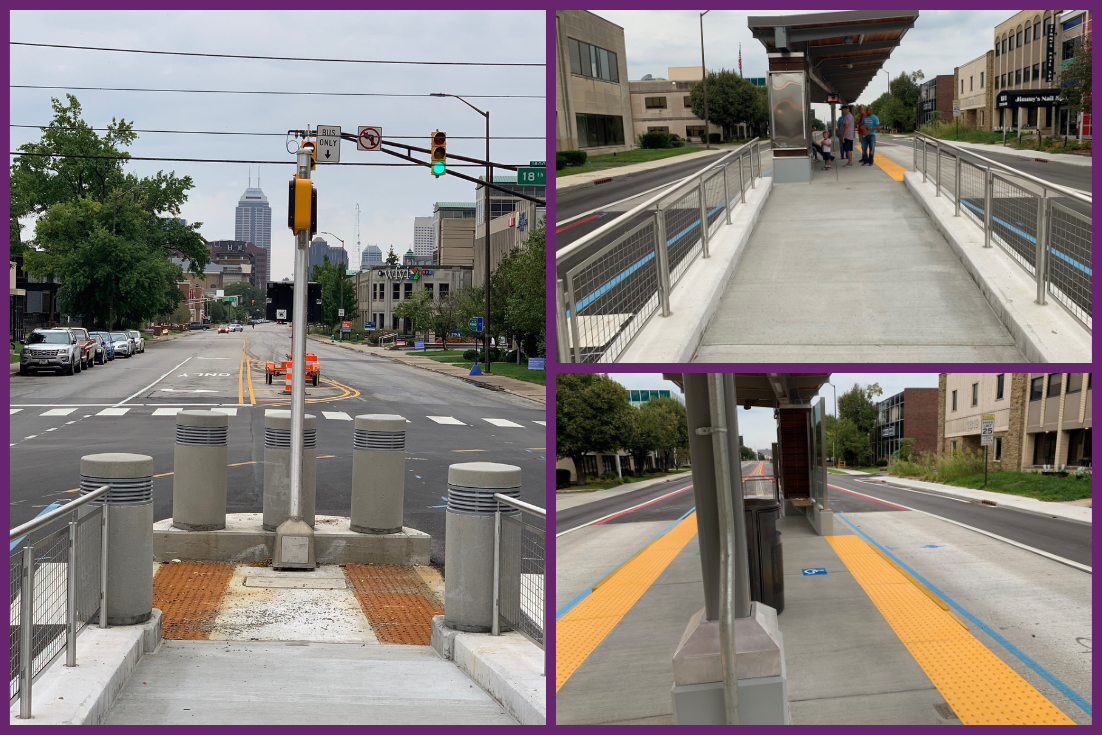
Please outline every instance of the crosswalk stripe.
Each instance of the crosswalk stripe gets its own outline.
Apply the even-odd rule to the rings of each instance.
[[[450,416],[427,416],[427,418],[439,424],[452,425],[466,425],[465,423]]]
[[[131,409],[128,407],[124,407],[120,408],[106,408],[94,415],[98,416],[121,416],[126,414]]]
[[[519,428],[523,428],[523,425],[504,419],[498,419],[484,418],[483,420],[496,426],[500,427]]]
[[[66,416],[76,411],[76,407],[70,408],[61,408],[51,409],[39,415],[41,416]]]
[[[211,411],[219,413],[223,413],[231,417],[236,417],[238,408],[234,407],[224,408],[220,407],[210,408]]]
[[[153,412],[152,416],[175,416],[179,412],[184,409],[181,407],[168,407],[164,408],[158,408]]]
[[[10,409],[10,415],[12,415],[19,412],[23,410],[24,409]]]
[[[546,421],[534,421],[534,423],[544,426],[546,426]]]
[[[353,419],[345,412],[322,411],[323,416],[327,419],[334,420],[350,421]]]

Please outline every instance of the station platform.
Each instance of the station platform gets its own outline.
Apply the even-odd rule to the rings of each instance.
[[[790,724],[880,725],[1027,724],[1091,724],[1089,650],[1077,672],[1057,665],[1065,659],[1068,630],[1090,626],[1090,592],[1074,570],[921,514],[893,508],[869,509],[868,502],[851,495],[835,508],[834,536],[819,537],[803,515],[780,518],[784,557],[785,609],[778,617],[784,645]],[[672,656],[691,617],[703,606],[703,589],[694,514],[689,512],[590,591],[560,610],[557,626],[557,724],[672,724]],[[825,573],[804,574],[804,569],[825,569]]]

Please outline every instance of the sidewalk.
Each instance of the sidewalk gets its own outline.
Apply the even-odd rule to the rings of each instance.
[[[574,507],[635,491],[644,489],[651,486],[679,480],[687,477],[691,478],[691,472],[680,472],[672,475],[629,483],[612,488],[584,491],[556,492],[555,509],[556,511]]]
[[[986,152],[996,153],[1028,159],[1040,159],[1075,166],[1092,168],[1092,156],[1084,154],[1060,153],[1054,153],[1046,151],[1026,150],[1021,150],[1005,147],[1000,144],[981,144],[949,140],[944,140],[945,143],[967,149],[971,149],[982,155]]]
[[[1088,523],[1092,523],[1092,508],[1060,502],[1043,501],[1032,498],[1004,493],[955,486],[900,477],[879,475],[870,477],[870,481],[918,489],[952,497],[991,502],[997,505],[1015,508],[1023,511]]]
[[[311,340],[379,357],[392,359],[404,364],[457,378],[488,389],[502,391],[546,405],[546,386],[535,383],[531,383],[504,376],[492,375],[471,376],[468,369],[461,368],[424,357],[409,355],[399,351],[393,351],[367,345],[337,342],[331,342],[317,335],[308,335]]]
[[[603,179],[613,179],[623,176],[709,156],[716,155],[716,150],[722,151],[726,149],[714,145],[712,151],[703,150],[699,152],[670,157],[654,161],[645,162],[595,171],[575,174],[564,177],[556,177],[556,191],[569,188],[592,185],[595,181]],[[735,148],[731,146],[727,150]]]

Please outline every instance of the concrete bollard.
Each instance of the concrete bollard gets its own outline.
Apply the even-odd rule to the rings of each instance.
[[[108,514],[108,553],[106,599],[107,613],[106,620],[109,625],[132,625],[150,620],[152,613],[153,570],[153,530],[154,516],[152,492],[153,458],[146,455],[119,453],[84,455],[81,459],[80,489],[83,495],[106,484],[112,488],[105,497]],[[103,498],[92,503],[103,503]]]
[[[219,530],[226,528],[228,445],[228,418],[227,414],[210,411],[194,410],[178,412],[176,419],[176,441],[174,459],[172,522],[174,527],[189,531]]]
[[[401,532],[403,524],[406,420],[399,415],[372,414],[356,416],[354,428],[353,479],[350,528],[356,532],[381,534]]]
[[[450,465],[448,477],[448,506],[446,511],[445,586],[444,624],[459,631],[476,632],[490,632],[492,627],[495,512],[500,504],[492,497],[496,492],[519,498],[522,471],[517,466],[483,462]],[[502,504],[502,512],[512,514],[520,512]]]
[[[273,410],[265,416],[265,436],[263,514],[263,530],[275,531],[279,525],[290,517],[290,506],[291,412],[287,410]],[[316,419],[314,415],[306,414],[304,422],[304,447],[302,465],[302,481],[303,495],[301,508],[302,518],[310,527],[314,527],[316,491]]]

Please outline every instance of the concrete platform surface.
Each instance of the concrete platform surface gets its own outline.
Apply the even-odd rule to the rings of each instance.
[[[187,531],[172,527],[172,518],[155,522],[153,536],[154,559],[158,561],[182,560],[236,562],[260,561],[272,557],[276,532],[263,530],[261,513],[227,513],[225,529],[213,531]],[[315,549],[317,564],[386,564],[406,566],[429,565],[431,537],[422,531],[405,527],[397,534],[362,534],[351,530],[349,517],[317,515],[315,519]]]
[[[138,667],[103,724],[124,725],[278,724],[283,725],[412,724],[517,724],[500,705],[453,664],[442,660],[427,646],[197,641],[165,641],[158,653],[147,657]]]
[[[668,520],[626,523],[612,523],[585,527],[556,539],[556,565],[555,610],[560,610],[579,595],[588,590],[616,567],[671,525]]]

